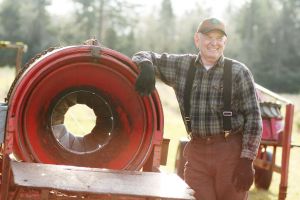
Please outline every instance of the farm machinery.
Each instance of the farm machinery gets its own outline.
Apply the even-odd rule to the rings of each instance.
[[[1,166],[1,200],[12,199],[194,199],[192,190],[175,174],[162,172],[158,166],[166,164],[169,140],[162,137],[164,124],[162,107],[157,90],[149,97],[141,97],[134,91],[134,85],[139,69],[129,58],[120,53],[98,45],[96,39],[88,40],[84,45],[50,48],[30,60],[21,70],[16,77],[10,89],[4,102],[0,104],[0,118]],[[81,136],[72,133],[65,124],[65,115],[70,108],[78,104],[82,104],[93,110],[96,120],[94,127],[89,133]]]
[[[279,200],[284,200],[287,195],[288,171],[289,164],[290,150],[293,146],[298,147],[300,146],[291,144],[292,124],[293,124],[294,106],[292,102],[269,90],[257,84],[256,83],[256,88],[260,105],[261,114],[263,122],[263,133],[257,158],[253,162],[255,170],[255,177],[254,181],[257,188],[268,189],[271,183],[273,171],[281,174],[281,179],[279,189]],[[184,146],[189,142],[189,138],[185,137],[180,138],[180,139],[177,151],[175,166],[175,172],[183,179],[184,165],[186,161],[183,155]],[[277,146],[282,148],[281,167],[275,164]],[[284,118],[281,112],[282,102],[285,106],[285,113]]]

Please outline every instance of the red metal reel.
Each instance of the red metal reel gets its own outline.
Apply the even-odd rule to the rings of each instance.
[[[115,169],[139,170],[150,154],[157,136],[156,131],[163,131],[163,114],[160,100],[156,91],[150,98],[140,98],[134,90],[134,85],[138,70],[134,63],[127,57],[115,51],[97,46],[74,46],[57,50],[35,62],[23,75],[15,87],[9,100],[8,131],[15,132],[13,149],[16,157],[27,162],[39,162],[44,163]],[[95,128],[87,135],[82,138],[74,136],[66,130],[62,131],[64,116],[69,107],[78,103],[85,104],[95,111],[97,118]]]

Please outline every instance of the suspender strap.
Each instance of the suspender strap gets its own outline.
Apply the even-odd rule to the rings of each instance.
[[[223,118],[223,129],[225,133],[225,137],[227,137],[230,133],[232,129],[231,124],[232,111],[231,110],[231,100],[232,82],[232,60],[225,58],[224,70],[223,79],[223,101],[224,105]]]
[[[231,106],[231,102],[232,80],[232,60],[225,58],[224,70],[223,79],[223,101],[224,105],[223,118],[223,129],[225,133],[225,137],[227,137],[230,133],[232,129],[231,126],[231,119],[232,115]],[[195,58],[191,61],[187,74],[187,78],[184,93],[184,103],[185,117],[184,119],[187,125],[188,133],[192,132],[190,118],[190,102],[191,92],[194,80],[196,69],[195,64],[194,66]]]
[[[185,117],[184,119],[187,125],[188,133],[192,132],[190,118],[190,102],[191,92],[194,80],[196,70],[195,63],[195,59],[197,58],[193,58],[190,64],[187,74],[187,78],[185,86],[184,95],[184,105]]]

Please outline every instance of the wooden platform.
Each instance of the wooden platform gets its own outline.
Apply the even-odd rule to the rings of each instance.
[[[39,189],[57,190],[63,192],[86,195],[90,194],[97,195],[126,196],[148,198],[173,199],[196,199],[192,196],[194,191],[188,187],[186,183],[175,174],[167,173],[143,172],[116,170],[90,168],[67,166],[31,163],[17,162],[11,162],[12,173],[15,184],[20,187]]]

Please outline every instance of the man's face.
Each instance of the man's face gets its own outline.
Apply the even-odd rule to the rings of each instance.
[[[204,65],[211,65],[213,64],[219,59],[223,52],[225,48],[226,40],[227,39],[224,34],[224,33],[218,30],[212,30],[207,33],[204,34],[200,33],[196,33],[195,36],[195,42],[201,53],[201,58]]]

